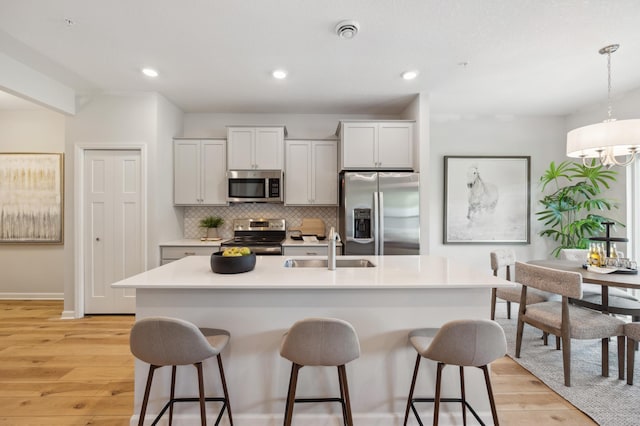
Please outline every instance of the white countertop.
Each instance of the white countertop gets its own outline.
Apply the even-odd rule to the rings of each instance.
[[[308,242],[303,240],[294,240],[288,237],[282,244],[282,246],[295,247],[300,247],[298,246],[307,247],[321,246],[323,247],[328,245],[328,240],[326,239],[312,242]],[[338,246],[342,246],[342,242],[337,242],[336,245]]]
[[[224,238],[216,241],[203,241],[199,239],[183,239],[166,242],[159,244],[160,247],[169,246],[220,246],[220,244],[229,238]]]
[[[254,270],[239,274],[217,274],[210,271],[210,256],[189,256],[131,277],[113,284],[114,288],[211,289],[395,289],[405,288],[409,289],[430,288],[434,289],[512,287],[514,283],[493,276],[486,272],[455,263],[446,258],[435,256],[419,255],[414,256],[338,256],[343,259],[354,258],[362,258],[370,260],[377,267],[367,268],[338,268],[333,271],[323,268],[284,268],[285,259],[301,257],[281,256],[258,256]],[[317,258],[313,256],[305,256],[304,259]]]

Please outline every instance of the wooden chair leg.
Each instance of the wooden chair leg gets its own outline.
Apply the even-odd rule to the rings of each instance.
[[[433,426],[437,426],[439,418],[439,411],[441,392],[441,378],[443,369],[445,364],[438,362],[437,366],[437,370],[436,387],[434,401],[434,409]]]
[[[409,394],[407,402],[403,426],[407,426],[408,416],[410,411],[411,405],[412,400],[418,373],[421,359],[421,355],[418,354],[416,359],[413,376]]]
[[[199,391],[200,413],[201,419],[201,425],[206,426],[206,416],[205,397],[204,382],[202,366],[202,362],[194,364],[197,370]]]
[[[466,399],[464,381],[464,368],[463,366],[459,366],[460,377],[461,397],[462,412],[463,420],[463,426],[466,426],[467,422],[466,419]]]
[[[556,350],[560,350],[561,348],[561,338],[559,336],[555,336],[556,346]]]
[[[148,376],[144,394],[138,425],[143,426],[144,423],[149,396],[155,369],[159,368],[154,365],[150,365],[149,368]]]
[[[221,356],[219,353],[217,357],[218,364],[221,380],[224,396],[226,401],[226,407],[228,415],[230,426],[233,426],[232,414],[230,401],[227,388]]]
[[[625,342],[626,340],[624,336],[617,336],[618,364],[618,380],[624,380],[624,374],[625,354]]]
[[[496,302],[496,288],[492,288],[491,293],[491,320],[495,320]]]
[[[548,334],[547,332],[543,332],[542,337],[544,346],[547,346],[548,344]]]
[[[496,408],[494,396],[492,390],[489,371],[487,365],[480,367],[483,370],[484,374],[487,391],[491,408],[493,420],[495,426],[499,426],[499,421]]]
[[[609,377],[609,338],[602,338],[601,341],[602,358],[601,367],[602,372],[601,373],[603,377]]]
[[[342,366],[338,366],[339,374],[341,385],[344,391],[344,395],[346,414],[347,414],[346,421],[347,426],[353,426],[352,411],[351,413],[350,399],[349,395],[347,378],[345,365],[340,365]]]
[[[511,319],[511,302],[507,301],[507,318],[510,319]]]
[[[173,365],[175,366],[172,366],[171,387],[170,394],[170,401],[173,401],[175,397],[175,386],[176,376],[177,366]],[[173,414],[173,404],[172,402],[169,408],[169,426],[173,425],[172,424]]]
[[[627,385],[633,385],[634,366],[635,356],[635,348],[636,342],[628,337],[627,340]]]
[[[562,343],[563,365],[565,386],[570,387],[571,385],[571,373],[570,375],[571,367],[571,338],[567,335],[562,335]]]
[[[516,358],[520,358],[520,354],[522,343],[524,324],[524,322],[519,318],[518,320],[516,338],[516,349],[515,354]]]
[[[292,368],[291,372],[286,404],[284,422],[284,426],[290,426],[292,421],[292,415],[295,396],[296,391],[298,371],[302,366],[292,363]]]

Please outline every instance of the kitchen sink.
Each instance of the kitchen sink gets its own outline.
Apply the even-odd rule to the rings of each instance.
[[[327,259],[287,259],[284,263],[284,267],[291,268],[295,267],[314,268],[328,268],[328,263]],[[336,259],[336,267],[341,268],[362,268],[375,267],[376,265],[366,259]]]

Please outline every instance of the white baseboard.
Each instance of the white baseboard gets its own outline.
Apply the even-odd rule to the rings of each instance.
[[[76,312],[72,310],[70,311],[63,311],[60,319],[67,320],[72,319],[76,319],[75,313]]]
[[[64,300],[64,293],[18,293],[0,292],[0,300]]]

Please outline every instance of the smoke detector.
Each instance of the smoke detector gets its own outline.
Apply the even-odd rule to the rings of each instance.
[[[359,30],[359,23],[354,20],[346,20],[338,23],[335,29],[337,35],[341,38],[346,39],[350,39],[354,38],[357,34]]]

